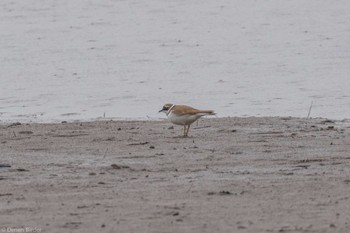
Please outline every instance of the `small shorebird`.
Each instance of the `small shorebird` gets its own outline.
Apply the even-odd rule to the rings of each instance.
[[[176,105],[167,103],[163,107],[159,112],[165,112],[169,120],[174,124],[179,125],[183,125],[184,127],[184,137],[187,137],[190,127],[190,125],[201,117],[203,116],[210,115],[215,115],[214,111],[212,110],[200,110],[184,105]]]

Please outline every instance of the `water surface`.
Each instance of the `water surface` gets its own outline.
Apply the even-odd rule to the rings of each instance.
[[[266,1],[189,1],[185,0],[169,1],[148,0],[138,1],[114,1],[110,0],[92,1],[71,1],[3,0],[0,4],[0,55],[1,62],[0,85],[0,121],[25,121],[48,122],[66,120],[88,120],[103,117],[125,119],[157,119],[164,116],[157,113],[164,103],[186,104],[199,108],[216,110],[219,117],[230,116],[287,116],[306,117],[312,102],[311,117],[325,117],[335,119],[350,118],[350,24],[350,1],[313,0],[307,1],[270,0]]]

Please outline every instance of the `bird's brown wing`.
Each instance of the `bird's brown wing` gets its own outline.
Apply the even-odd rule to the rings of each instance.
[[[178,115],[194,115],[200,113],[213,114],[215,113],[211,110],[200,110],[193,108],[189,106],[183,105],[176,105],[173,110],[174,113]]]

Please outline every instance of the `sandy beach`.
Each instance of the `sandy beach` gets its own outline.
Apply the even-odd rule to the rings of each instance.
[[[322,119],[278,118],[250,117],[246,118],[219,118],[203,119],[193,125],[189,138],[178,137],[183,133],[181,127],[173,126],[167,121],[103,121],[48,124],[1,124],[0,135],[1,166],[0,171],[1,232],[99,232],[287,232],[348,232],[350,228],[350,152],[350,125],[348,121],[338,122]]]
[[[312,0],[229,1],[161,1],[157,0],[127,1],[102,0],[98,1],[76,1],[1,0],[0,5],[0,56],[2,69],[0,75],[0,232],[87,232],[156,233],[307,232],[350,232],[350,119],[350,100],[350,13],[350,1]],[[167,102],[189,105],[199,109],[214,109],[218,117],[202,119],[191,128],[189,138],[180,137],[183,129],[164,120],[158,110]]]

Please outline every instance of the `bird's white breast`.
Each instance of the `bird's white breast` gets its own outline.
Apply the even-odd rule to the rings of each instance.
[[[173,123],[179,125],[189,125],[193,123],[195,121],[203,115],[183,115],[179,116],[170,112],[168,115],[168,119]]]

